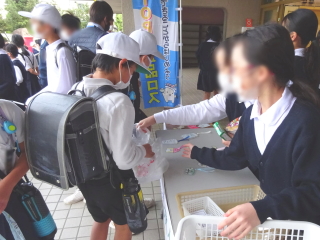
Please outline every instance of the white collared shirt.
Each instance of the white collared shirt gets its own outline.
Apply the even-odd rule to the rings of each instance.
[[[260,101],[256,101],[253,106],[251,114],[250,119],[254,119],[254,125],[256,141],[261,154],[263,154],[270,140],[277,129],[279,127],[290,111],[296,99],[288,88],[286,87],[283,93],[281,98],[275,103],[265,112],[261,115],[261,106],[259,102]]]
[[[0,54],[7,54],[7,52],[3,49],[0,48]]]
[[[217,42],[212,40],[213,39],[208,39],[207,42]]]
[[[38,67],[38,63],[36,58],[35,57],[33,53],[28,50],[27,51],[29,52],[29,56],[27,56],[23,55],[21,49],[19,49],[19,53],[17,57],[20,62],[24,65],[26,70],[28,71],[30,69],[36,69]]]
[[[101,133],[106,144],[112,153],[115,161],[118,167],[123,170],[128,170],[138,165],[141,160],[145,157],[146,153],[144,146],[137,146],[132,140],[132,132],[135,116],[134,108],[129,97],[122,93],[118,92],[106,95],[97,101],[98,114]],[[84,89],[86,96],[90,96],[95,90],[104,85],[110,85],[115,87],[112,82],[106,79],[102,79],[92,78],[92,75],[88,75],[83,78],[83,81],[78,84],[77,89],[81,90]]]
[[[66,94],[71,88],[76,81],[76,64],[72,52],[68,48],[64,47],[60,48],[58,52],[56,52],[57,46],[64,41],[60,39],[50,44],[46,48],[46,52],[47,74],[48,86],[41,90],[41,92],[49,91],[53,92]],[[56,62],[56,58],[58,66],[57,68]]]
[[[93,26],[100,28],[102,31],[106,31],[102,28],[102,26],[96,23],[92,22],[88,22],[87,27],[95,27]]]
[[[24,79],[23,80],[23,76],[19,67],[14,65],[15,75],[16,73],[16,79],[17,79],[16,83],[18,86],[22,83]],[[12,58],[12,61],[16,60],[20,61],[19,60],[18,58],[14,58],[13,60]]]
[[[297,56],[304,57],[305,55],[305,48],[299,48],[294,50],[295,52],[295,56]]]
[[[166,123],[174,125],[195,125],[215,122],[227,117],[226,110],[226,97],[222,94],[218,94],[214,96],[210,100],[206,100],[197,104],[189,105],[173,109],[167,110],[154,114],[154,117],[157,123]],[[246,109],[254,103],[254,99],[253,101],[248,101],[244,102]]]

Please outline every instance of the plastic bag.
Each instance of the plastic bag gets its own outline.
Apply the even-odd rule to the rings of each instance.
[[[141,128],[137,127],[137,124],[134,124],[132,135],[132,138],[134,142],[135,142],[137,146],[140,146],[149,143],[150,137],[150,133],[149,129],[145,129],[146,133],[144,131],[143,132]]]
[[[1,213],[4,215],[4,216],[9,225],[11,232],[15,240],[25,240],[25,238],[18,225],[14,219],[6,212],[5,211]],[[0,240],[1,238],[1,233],[0,235]]]
[[[140,161],[138,165],[133,168],[134,173],[140,184],[154,181],[159,180],[168,169],[169,167],[169,163],[166,158],[163,157],[161,153],[161,146],[162,148],[161,140],[157,139],[154,143],[151,144],[152,149],[155,154],[152,158],[145,158]],[[150,139],[150,133],[149,129],[146,134],[140,129],[133,129],[133,140],[138,146],[143,145],[148,143]]]

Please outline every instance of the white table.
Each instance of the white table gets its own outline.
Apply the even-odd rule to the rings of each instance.
[[[214,129],[185,129],[181,130],[161,130],[156,132],[156,136],[162,140],[175,139],[181,139],[181,135],[188,133],[195,133],[211,131],[211,134],[202,134],[198,137],[189,141],[184,141],[174,145],[163,145],[163,153],[170,163],[169,170],[165,173],[161,182],[161,187],[164,210],[164,222],[165,240],[174,240],[174,233],[181,218],[176,200],[176,196],[178,193],[192,191],[211,189],[245,185],[258,184],[259,186],[259,182],[249,169],[245,169],[238,171],[226,171],[216,170],[212,173],[206,173],[197,171],[195,175],[191,176],[185,174],[185,169],[190,167],[199,168],[198,162],[195,160],[187,159],[182,157],[182,151],[175,153],[166,153],[166,148],[178,147],[186,143],[190,142],[199,147],[222,147],[221,138],[216,133]]]

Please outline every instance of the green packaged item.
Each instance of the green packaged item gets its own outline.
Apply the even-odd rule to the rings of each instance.
[[[219,136],[226,141],[231,141],[231,139],[224,129],[222,129],[218,122],[217,122],[213,124],[213,126]]]

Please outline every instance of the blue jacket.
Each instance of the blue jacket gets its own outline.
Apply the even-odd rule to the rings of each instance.
[[[89,26],[79,31],[74,33],[71,37],[70,41],[68,42],[71,47],[77,46],[88,49],[93,52],[96,53],[96,44],[99,39],[106,34],[106,32],[99,28],[95,26]]]
[[[319,162],[320,156],[320,130],[319,126],[320,118],[320,114],[318,108],[307,102],[297,99],[289,113],[274,134],[269,142],[262,156],[259,150],[255,139],[254,120],[250,120],[252,106],[245,110],[241,119],[238,130],[233,139],[230,146],[222,151],[218,151],[215,149],[193,147],[191,154],[191,158],[196,159],[201,163],[218,169],[227,170],[239,170],[250,166],[255,169],[262,189],[267,195],[263,200],[252,202],[252,203],[262,224],[268,217],[279,220],[287,220],[306,221],[320,224],[320,166]]]

